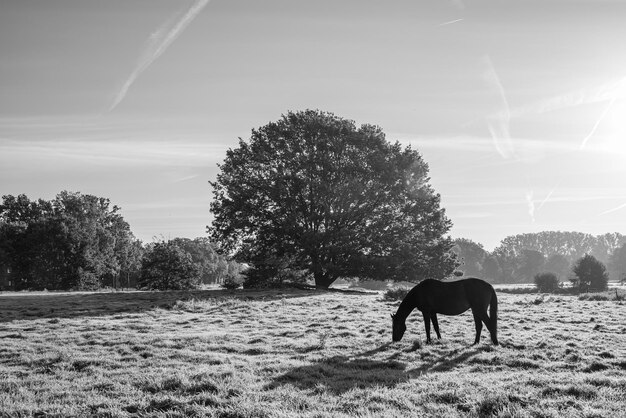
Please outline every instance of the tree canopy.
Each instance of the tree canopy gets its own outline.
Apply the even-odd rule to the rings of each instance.
[[[354,122],[317,110],[286,113],[280,120],[253,130],[249,141],[239,140],[238,148],[229,150],[215,182],[211,182],[214,198],[210,206],[215,219],[209,229],[213,241],[219,244],[222,250],[258,267],[274,259],[290,268],[308,270],[313,276],[318,287],[327,287],[338,277],[414,280],[425,277],[443,278],[452,272],[456,263],[454,255],[449,251],[453,244],[445,235],[452,226],[440,204],[440,198],[429,184],[428,166],[417,151],[387,142],[381,128],[371,125],[363,125],[357,128]]]
[[[50,201],[42,200],[32,201],[25,195],[14,196],[10,195],[4,196],[0,209],[0,244],[6,262],[13,270],[15,281],[14,289],[91,289],[101,287],[103,279],[117,277],[125,269],[131,269],[138,264],[136,259],[141,256],[132,247],[135,240],[128,224],[119,213],[119,208],[105,198],[63,191]]]
[[[142,261],[141,276],[138,283],[140,287],[150,290],[181,290],[194,289],[198,287],[200,283],[202,269],[200,264],[194,262],[191,254],[182,249],[176,242],[172,241],[154,243],[146,253]]]
[[[573,269],[574,277],[572,278],[573,286],[579,289],[579,291],[584,292],[591,290],[606,290],[608,282],[608,274],[605,265],[591,255],[587,254],[575,262]]]

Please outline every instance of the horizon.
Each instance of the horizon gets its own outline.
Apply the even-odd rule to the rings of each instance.
[[[626,233],[626,61],[620,41],[626,38],[626,4],[609,0],[498,2],[381,2],[231,1],[208,0],[111,2],[54,0],[43,3],[10,1],[0,4],[0,193],[52,200],[62,189],[105,197],[118,206],[136,237],[147,243],[155,237],[202,237],[211,221],[209,206],[212,196],[208,181],[214,180],[227,149],[237,147],[238,138],[292,110],[321,109],[361,124],[380,125],[389,139],[418,150],[430,167],[430,179],[452,224],[451,237],[473,239],[490,252],[507,236],[545,231],[573,231],[591,234]]]

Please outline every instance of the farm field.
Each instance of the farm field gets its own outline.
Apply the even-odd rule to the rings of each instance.
[[[327,292],[296,290],[230,292],[214,290],[189,292],[139,292],[79,294],[0,294],[0,417],[84,416],[119,417],[137,416],[282,417],[400,416],[457,417],[626,417],[626,302],[582,300],[575,296],[499,294],[499,346],[493,347],[485,329],[480,344],[473,347],[474,327],[470,312],[457,317],[438,316],[443,339],[427,346],[420,313],[415,311],[407,320],[408,329],[401,343],[391,343],[391,314],[400,302],[385,301],[381,292]]]

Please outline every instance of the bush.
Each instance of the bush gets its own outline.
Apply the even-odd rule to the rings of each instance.
[[[411,289],[405,288],[398,288],[394,289],[389,289],[389,290],[385,292],[384,297],[385,300],[389,300],[394,301],[399,300],[403,300],[406,296],[410,290]]]
[[[235,278],[231,276],[227,276],[224,280],[224,281],[221,285],[222,288],[229,290],[233,290],[237,289],[241,286],[241,282]]]
[[[244,278],[243,283],[243,288],[248,289],[252,288],[257,289],[276,288],[280,288],[290,284],[305,284],[310,276],[305,270],[297,270],[286,267],[286,263],[277,262],[272,263],[256,264],[246,270],[243,274]]]
[[[547,273],[541,273],[534,276],[534,282],[538,291],[544,293],[549,293],[553,292],[559,288],[559,281],[556,275],[553,273],[545,272]]]
[[[379,291],[387,289],[387,283],[383,281],[369,280],[359,281],[350,285],[350,288],[361,288],[366,290]]]
[[[147,252],[142,262],[141,275],[138,283],[141,288],[152,290],[181,290],[194,289],[198,287],[200,282],[200,269],[198,265],[192,261],[191,255],[183,250],[174,243],[170,241],[155,244],[151,251]]]

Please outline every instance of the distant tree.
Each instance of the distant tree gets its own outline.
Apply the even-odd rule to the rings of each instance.
[[[517,268],[515,272],[515,275],[518,282],[530,283],[537,274],[543,269],[545,262],[545,257],[541,252],[534,250],[524,249],[518,258],[517,263]]]
[[[194,263],[190,254],[171,241],[155,243],[146,253],[143,258],[140,279],[138,284],[142,288],[150,290],[180,290],[193,289],[198,287],[200,283],[200,274],[201,268],[195,263]]]
[[[607,234],[596,236],[590,254],[595,256],[600,261],[606,264],[609,262],[610,258],[614,251],[626,243],[626,238],[624,235],[617,233],[607,233]]]
[[[587,254],[574,263],[573,271],[574,275],[572,279],[573,286],[581,292],[606,290],[608,283],[608,274],[605,266],[592,255]]]
[[[216,245],[211,242],[208,237],[200,237],[195,239],[181,238],[177,238],[170,240],[176,245],[191,255],[193,261],[198,264],[200,269],[201,281],[206,284],[213,283],[221,283],[227,277],[239,278],[239,274],[244,267],[243,265],[220,254],[216,250]]]
[[[487,253],[483,262],[482,268],[484,276],[487,280],[491,282],[495,282],[500,281],[501,273],[501,269],[497,257]]]
[[[535,275],[534,282],[539,292],[547,293],[552,292],[559,288],[559,280],[555,274],[550,272],[546,272]]]
[[[454,240],[454,246],[452,250],[455,252],[460,263],[458,269],[464,272],[465,276],[481,277],[483,274],[483,266],[484,260],[487,254],[482,245],[469,239],[460,238]]]
[[[546,272],[551,272],[555,274],[558,278],[562,278],[566,277],[571,270],[569,261],[566,257],[560,254],[553,254],[548,257],[542,269]]]
[[[618,280],[623,281],[626,277],[626,242],[619,247],[614,250],[610,255],[608,262],[608,268],[610,275],[614,280]]]
[[[240,140],[238,148],[229,150],[216,181],[212,183],[214,199],[210,206],[215,218],[209,229],[213,241],[219,243],[221,250],[267,274],[276,269],[267,260],[287,261],[291,270],[306,270],[313,275],[317,287],[326,288],[339,277],[359,277],[383,280],[390,279],[414,280],[425,277],[442,278],[448,276],[456,266],[455,256],[449,252],[453,242],[445,236],[451,225],[440,205],[440,197],[429,184],[428,167],[417,151],[387,142],[381,129],[371,125],[355,126],[354,122],[320,111],[308,110],[301,112],[289,112],[278,121],[254,130],[249,141]]]
[[[590,254],[595,256],[599,260],[603,262],[607,260],[609,255],[618,247],[626,241],[626,237],[618,233],[609,233],[597,236],[578,232],[544,231],[537,233],[531,233],[509,236],[502,240],[500,246],[493,251],[501,258],[513,259],[520,256],[523,250],[535,250],[547,255],[559,254],[565,257],[570,264],[585,254]]]
[[[132,239],[131,242],[125,242],[123,248],[116,251],[119,255],[120,268],[118,276],[114,278],[113,287],[125,287],[129,288],[135,286],[139,278],[143,258],[145,251],[141,241]]]

